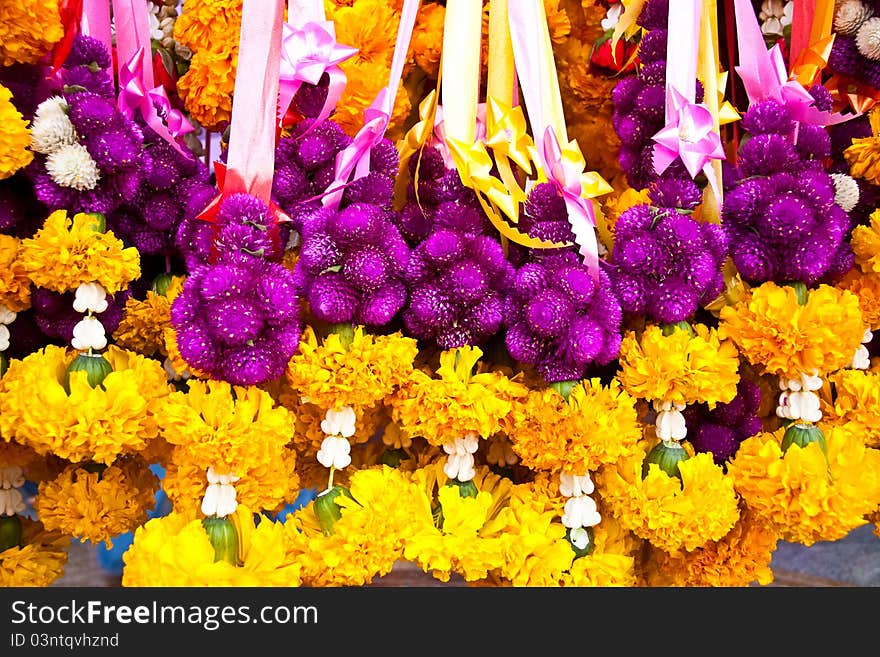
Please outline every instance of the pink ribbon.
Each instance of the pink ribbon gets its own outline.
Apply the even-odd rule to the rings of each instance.
[[[833,125],[848,120],[854,116],[820,110],[815,107],[813,98],[805,88],[796,80],[790,80],[779,44],[773,46],[768,52],[750,0],[734,0],[735,6],[740,64],[735,68],[742,81],[751,104],[772,99],[785,105],[794,121],[822,126]]]
[[[388,126],[396,97],[397,91],[409,48],[409,44],[421,0],[404,0],[401,10],[401,17],[398,29],[388,85],[380,90],[371,104],[364,112],[364,124],[354,137],[350,145],[336,155],[334,179],[327,188],[322,199],[322,205],[329,207],[338,207],[341,201],[344,189],[350,179],[355,180],[364,176],[370,171],[370,151],[384,136]]]
[[[154,80],[147,0],[113,0],[113,15],[115,20],[119,85],[117,108],[129,118],[139,113],[150,128],[185,157],[192,159],[193,154],[178,143],[177,137],[192,131],[193,127],[178,111],[173,109],[163,88],[155,85]]]
[[[702,170],[717,196],[719,192],[717,177],[711,164],[711,160],[723,160],[726,156],[719,136],[714,130],[714,119],[709,109],[703,104],[695,104],[689,100],[674,87],[669,87],[667,102],[667,125],[651,138],[656,142],[653,151],[654,170],[661,175],[678,156],[693,179]]]
[[[455,168],[455,163],[446,142],[446,133],[443,118],[442,105],[438,104],[435,110],[435,119],[432,134],[427,140],[426,145],[437,149],[441,155],[447,168]],[[487,125],[486,102],[477,103],[475,140],[484,143],[487,141]]]
[[[325,72],[329,77],[328,94],[320,112],[312,125],[316,126],[324,121],[335,107],[343,92],[346,82],[346,76],[338,65],[357,53],[357,49],[338,44],[336,40],[333,21],[306,22],[301,28],[286,22],[283,26],[282,45],[280,68],[280,85],[278,114],[279,120],[283,119],[297,92],[304,83],[317,85]]]
[[[540,25],[538,8],[532,1],[514,0],[508,5],[508,14],[516,71],[522,91],[522,98],[532,125],[542,169],[549,182],[553,183],[564,198],[568,220],[581,256],[595,281],[599,280],[599,262],[595,215],[591,200],[583,198],[583,162],[578,163],[564,157],[558,136],[542,110],[541,89],[545,87],[540,78],[548,73],[532,54],[539,49],[539,29],[547,29],[545,25]]]
[[[277,222],[290,220],[271,200],[274,173],[281,44],[284,0],[243,0],[239,55],[234,89],[228,152],[226,165],[217,169],[223,172],[222,177],[218,174],[219,193],[199,216],[203,220],[212,221],[223,198],[231,194],[246,193],[256,197],[269,205]]]
[[[583,167],[564,157],[553,127],[547,126],[543,135],[539,152],[544,172],[550,182],[554,183],[564,199],[570,226],[584,263],[589,269],[594,279],[598,280],[599,264],[595,214],[590,200],[582,196],[582,181]]]
[[[107,49],[108,53],[112,54],[113,47],[112,45],[110,11],[110,3],[106,0],[84,0],[81,27],[81,32],[86,35],[99,40]],[[112,66],[105,72],[112,77]]]
[[[164,87],[160,85],[148,90],[144,81],[144,63],[146,59],[146,52],[141,47],[119,72],[119,92],[117,100],[117,107],[126,117],[132,118],[138,111],[149,126],[176,147],[178,151],[183,152],[176,140],[178,137],[193,131],[193,127],[179,110],[173,108]]]

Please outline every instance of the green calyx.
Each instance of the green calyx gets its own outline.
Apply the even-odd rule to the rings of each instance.
[[[792,282],[786,283],[787,286],[792,287],[795,291],[798,304],[803,306],[807,304],[809,293],[807,286],[802,281],[794,281]]]
[[[476,498],[479,492],[472,479],[465,482],[460,481],[456,479],[452,479],[447,482],[446,486],[457,486],[459,491],[460,497],[465,498]]]
[[[152,284],[152,291],[161,296],[166,296],[174,277],[171,273],[162,273],[155,277]]]
[[[346,349],[351,345],[354,339],[354,325],[347,323],[340,323],[334,324],[330,327],[330,334],[337,334],[340,338],[341,342]]]
[[[557,392],[567,401],[571,392],[576,386],[580,384],[580,381],[576,380],[569,380],[550,383],[550,387]]]
[[[394,449],[386,449],[382,454],[380,461],[381,464],[386,465],[390,467],[397,468],[403,460],[407,460],[409,456],[406,451],[400,448],[396,448]]]
[[[575,554],[575,559],[586,556],[592,552],[595,546],[592,530],[588,526],[574,529],[567,528],[565,536]]]
[[[663,324],[661,328],[662,335],[667,336],[672,335],[677,330],[682,330],[688,333],[692,338],[695,334],[693,327],[688,321],[680,321],[679,322],[673,323]]]
[[[70,389],[70,373],[82,371],[86,372],[87,380],[91,387],[95,388],[102,384],[105,379],[113,370],[111,363],[101,354],[97,354],[79,353],[70,364],[66,371],[64,386],[69,395]]]
[[[334,532],[333,527],[336,521],[341,518],[341,508],[335,499],[340,495],[344,495],[350,499],[354,499],[351,494],[348,488],[340,485],[335,485],[318,494],[313,503],[314,507],[314,512],[325,536],[331,536]]]
[[[813,442],[818,443],[822,451],[827,455],[827,447],[825,438],[823,433],[819,427],[813,424],[793,423],[788,426],[784,433],[781,445],[782,452],[785,452],[793,445],[803,448]]]
[[[0,353],[0,377],[2,377],[5,373],[7,371],[9,362],[7,357],[4,353]]]
[[[84,213],[93,220],[91,227],[95,232],[102,233],[106,231],[106,218],[104,214],[95,212]]]
[[[8,515],[0,516],[0,554],[7,549],[21,547],[22,527],[20,517],[15,515]]]
[[[681,445],[674,441],[662,441],[653,447],[644,460],[642,474],[643,478],[647,477],[650,464],[655,464],[664,472],[669,476],[681,479],[679,468],[679,463],[688,459],[689,456],[687,452]]]
[[[214,562],[225,561],[234,566],[239,565],[239,538],[237,530],[232,521],[227,517],[222,518],[214,516],[202,519],[202,524],[215,551]]]

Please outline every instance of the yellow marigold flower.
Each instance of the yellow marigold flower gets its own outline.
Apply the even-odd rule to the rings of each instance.
[[[719,332],[704,325],[696,324],[693,337],[687,331],[678,329],[667,335],[656,325],[648,325],[639,337],[633,330],[624,337],[620,351],[620,380],[625,390],[631,395],[645,399],[687,404],[705,402],[712,408],[717,402],[728,403],[736,396],[739,360],[736,348],[731,341],[723,339]]]
[[[880,272],[871,272],[863,273],[857,268],[853,268],[836,284],[837,288],[849,291],[858,297],[864,325],[870,329],[880,328]]]
[[[19,516],[22,527],[21,547],[12,547],[0,552],[0,587],[47,587],[62,575],[68,558],[67,548],[70,544],[70,537],[59,532],[46,530],[41,522]]]
[[[158,362],[110,345],[103,354],[113,368],[99,387],[93,388],[88,384],[85,372],[73,372],[69,378],[69,393],[64,389],[65,370],[78,352],[51,345],[20,360],[12,360],[8,370],[0,381],[0,432],[7,440],[12,439],[29,446],[42,455],[52,454],[75,462],[92,460],[109,465],[120,455],[141,452],[159,433],[154,415],[170,391],[165,372]]]
[[[311,326],[304,330],[297,352],[288,363],[286,375],[289,384],[312,403],[325,410],[348,407],[374,407],[405,381],[412,370],[418,350],[417,341],[398,332],[390,335],[370,335],[360,326],[354,327],[350,342],[338,333],[331,333],[321,341]]]
[[[445,16],[445,5],[435,2],[424,2],[420,7],[411,39],[412,55],[417,65],[431,78],[437,78],[442,51],[443,31]]]
[[[218,474],[232,474],[241,476],[251,468],[286,467],[282,457],[284,448],[294,435],[295,418],[292,412],[276,403],[270,394],[256,387],[231,386],[228,382],[190,379],[186,382],[189,390],[172,392],[166,399],[155,417],[162,435],[174,448],[174,459],[179,463],[191,462],[205,469],[212,466]]]
[[[30,307],[30,288],[31,282],[24,268],[17,259],[20,243],[18,239],[10,235],[0,234],[0,305],[3,305],[12,312],[20,312]]]
[[[495,516],[508,500],[513,482],[493,474],[485,467],[477,468],[477,475],[473,481],[478,491],[476,497],[462,497],[457,485],[446,485],[447,480],[441,468],[433,466],[413,472],[413,480],[420,485],[430,518],[434,495],[442,518],[439,525],[423,522],[418,531],[408,534],[403,557],[414,562],[436,579],[447,582],[453,572],[460,574],[466,581],[479,581],[504,565],[506,540],[499,536],[484,536],[482,532],[485,525]],[[421,507],[423,516],[426,511],[424,502]]]
[[[188,0],[174,23],[174,39],[192,51],[205,50],[237,52],[239,45],[239,37],[243,0]]]
[[[28,165],[33,158],[33,152],[29,149],[30,141],[30,132],[27,122],[12,102],[12,93],[5,87],[0,84],[0,179],[8,178],[20,169]],[[0,27],[0,32],[4,28]]]
[[[671,552],[682,549],[693,550],[711,541],[721,539],[732,529],[739,516],[738,499],[734,490],[733,481],[720,467],[714,464],[711,453],[698,453],[679,463],[680,480],[665,473],[652,462],[646,477],[641,477],[645,451],[639,450],[612,465],[603,466],[597,473],[597,484],[602,500],[623,526],[656,547]]]
[[[177,87],[185,108],[192,118],[207,130],[214,131],[221,131],[231,119],[232,101],[237,63],[237,49],[234,54],[226,51],[199,50],[193,53],[188,70],[178,79]],[[239,31],[235,31],[236,39]]]
[[[849,174],[854,178],[860,178],[874,185],[880,184],[880,138],[875,135],[862,138],[854,138],[851,145],[844,152],[844,157],[850,168]]]
[[[140,276],[140,257],[136,247],[126,247],[111,231],[101,232],[95,229],[95,218],[85,213],[77,213],[71,220],[65,210],[58,210],[49,215],[41,229],[31,238],[21,241],[18,259],[34,285],[62,293],[75,290],[82,283],[98,283],[111,295],[126,288],[129,283]]]
[[[781,446],[784,428],[772,433],[761,433],[742,442],[728,469],[737,491],[755,514],[774,529],[783,540],[809,546],[818,541],[835,541],[867,522],[866,516],[877,509],[880,502],[880,451],[866,447],[862,438],[845,426],[822,425],[827,447],[827,458],[817,443],[810,443],[804,448],[793,446],[783,453]]]
[[[17,63],[37,63],[62,37],[64,33],[59,8],[60,0],[19,0],[14,2],[3,2],[0,6],[0,65],[7,66]]]
[[[442,352],[435,378],[428,372],[417,369],[411,373],[408,381],[385,402],[391,407],[391,419],[398,423],[402,431],[412,436],[422,436],[436,446],[474,432],[486,438],[503,429],[502,420],[514,410],[514,401],[524,399],[529,390],[523,385],[497,372],[474,370],[483,352],[478,348],[469,346]]]
[[[831,375],[822,391],[822,411],[825,422],[836,425],[844,425],[856,436],[860,436],[867,446],[880,449],[880,371],[867,371],[851,369],[843,369]]]
[[[169,294],[164,295],[148,290],[143,301],[130,296],[126,301],[121,320],[112,336],[116,344],[123,348],[131,350],[146,356],[167,355],[165,332],[170,325],[171,307],[173,297]],[[182,286],[183,277],[175,277],[175,281],[180,281]]]
[[[56,530],[85,542],[97,543],[103,541],[108,547],[112,547],[112,539],[120,534],[134,529],[144,523],[155,503],[154,496],[160,481],[142,461],[125,460],[94,473],[76,464],[70,465],[55,479],[40,484],[38,493],[35,498],[34,509],[47,530]]]
[[[739,520],[730,532],[719,541],[712,541],[692,551],[678,551],[672,553],[652,548],[644,568],[645,576],[649,586],[660,587],[680,586],[687,587],[745,587],[755,583],[766,586],[774,581],[774,575],[770,565],[779,540],[777,534],[745,508]]]
[[[285,531],[282,523],[263,516],[256,525],[253,511],[241,504],[230,518],[239,533],[239,566],[223,560],[214,562],[215,551],[200,519],[175,510],[166,516],[152,519],[136,529],[132,544],[123,556],[124,567],[121,584],[127,587],[291,587],[300,585],[300,564],[286,551]]]
[[[297,472],[297,455],[293,450],[284,448],[276,461],[246,468],[240,472],[236,469],[235,474],[241,478],[234,483],[237,504],[253,509],[268,511],[276,510],[292,500],[301,483]],[[164,490],[175,509],[195,512],[199,510],[207,488],[206,470],[205,466],[186,459],[188,455],[184,449],[175,448],[169,456],[162,484]],[[326,482],[326,469],[322,478]]]
[[[856,263],[864,273],[880,273],[880,210],[875,210],[870,216],[870,225],[860,225],[855,227],[852,232],[851,244],[855,257]]]
[[[405,542],[409,536],[416,535],[433,525],[429,498],[405,474],[387,465],[356,471],[351,477],[349,488],[353,500],[342,495],[336,497],[342,516],[334,522],[332,535],[323,535],[312,503],[288,516],[285,525],[286,546],[293,558],[301,565],[303,584],[310,586],[359,586],[371,583],[373,578],[387,574],[402,556]]]
[[[506,560],[493,575],[493,579],[512,586],[629,586],[635,585],[634,560],[630,548],[631,543],[619,540],[620,528],[616,520],[604,513],[600,524],[592,528],[594,547],[589,555],[577,559],[571,545],[565,537],[566,529],[560,521],[565,499],[543,481],[539,481],[513,486],[508,504],[481,529],[481,537],[500,537],[506,544]]]
[[[558,474],[562,472],[585,473],[596,469],[603,463],[612,463],[637,444],[641,437],[641,428],[635,408],[636,400],[627,393],[616,379],[604,387],[598,378],[582,381],[571,390],[567,400],[552,388],[531,391],[526,402],[525,420],[511,430],[510,436],[514,450],[524,465],[534,470],[546,470]]]
[[[733,340],[746,360],[754,365],[763,367],[764,371],[789,379],[796,378],[802,373],[823,375],[846,366],[850,363],[864,335],[864,328],[858,297],[851,292],[824,285],[809,291],[806,305],[799,305],[794,287],[777,285],[772,282],[766,282],[752,290],[744,299],[732,307],[728,306],[721,309],[718,333],[721,338]]]
[[[354,135],[363,124],[363,112],[372,103],[380,89],[389,83],[390,69],[400,17],[400,10],[386,0],[360,0],[356,3],[346,4],[325,3],[327,19],[334,22],[337,41],[358,50],[356,55],[341,63],[340,67],[346,75],[347,80],[344,92],[337,105],[333,118],[348,134]],[[393,133],[410,114],[411,104],[402,80],[396,94],[388,132]]]

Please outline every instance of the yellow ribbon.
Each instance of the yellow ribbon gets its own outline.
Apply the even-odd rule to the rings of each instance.
[[[624,11],[620,16],[612,34],[611,41],[611,47],[612,59],[616,64],[616,46],[621,37],[631,38],[638,33],[641,28],[637,25],[637,21],[644,7],[646,0],[623,0]]]
[[[704,101],[713,118],[713,129],[716,134],[720,131],[720,101],[723,96],[723,87],[719,91],[719,77],[720,57],[718,49],[717,14],[717,0],[703,0],[700,16],[700,31],[698,51],[697,76],[702,81],[704,89]],[[717,197],[711,185],[707,185],[704,191],[701,209],[701,220],[713,223],[720,223],[720,208],[723,200],[720,184]],[[714,171],[716,180],[722,181],[721,161],[713,158],[711,165]]]
[[[816,0],[813,13],[813,20],[810,31],[809,45],[796,55],[795,61],[790,66],[790,78],[796,80],[809,89],[821,72],[826,67],[835,36],[832,32],[835,7],[836,3],[829,0]]]

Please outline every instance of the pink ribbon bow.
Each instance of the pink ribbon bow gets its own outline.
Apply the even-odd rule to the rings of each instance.
[[[176,138],[195,130],[180,111],[173,108],[162,85],[148,89],[144,81],[144,65],[145,49],[141,46],[119,72],[119,90],[117,105],[120,112],[128,118],[133,118],[136,113],[140,113],[148,126],[186,157],[192,158],[192,154],[177,143]]]
[[[671,108],[667,125],[651,138],[656,142],[653,152],[654,168],[658,175],[663,173],[676,158],[680,157],[691,177],[695,177],[700,171],[704,172],[716,195],[719,191],[717,178],[711,164],[712,159],[724,160],[726,156],[719,136],[714,130],[714,120],[710,111],[705,105],[692,103],[673,87],[668,87],[668,95]]]
[[[280,74],[278,118],[282,119],[285,115],[299,89],[304,83],[317,85],[325,72],[329,77],[328,94],[321,110],[313,125],[318,125],[326,119],[335,107],[343,92],[346,82],[346,77],[339,64],[355,55],[358,51],[354,48],[338,44],[336,40],[333,21],[309,21],[300,28],[286,22],[283,26]]]
[[[779,44],[767,49],[751,3],[747,0],[735,0],[736,22],[740,65],[734,67],[742,81],[750,103],[773,99],[785,105],[794,121],[822,126],[834,125],[850,119],[854,116],[820,110],[814,106],[815,101],[808,91],[797,80],[790,80]]]
[[[598,281],[599,275],[599,267],[598,244],[595,231],[596,223],[592,202],[583,196],[583,161],[577,163],[573,158],[565,158],[552,126],[547,126],[541,141],[540,155],[543,161],[543,170],[549,182],[553,182],[563,196],[567,210],[569,222],[581,255],[593,278]]]

